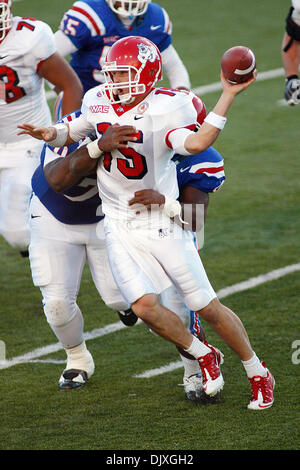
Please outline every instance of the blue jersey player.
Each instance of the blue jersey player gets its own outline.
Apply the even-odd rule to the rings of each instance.
[[[64,14],[59,29],[55,34],[55,39],[58,52],[64,57],[71,55],[70,63],[82,82],[84,93],[91,88],[105,81],[101,71],[102,65],[109,49],[119,38],[135,35],[146,37],[156,44],[161,52],[164,72],[168,78],[170,87],[180,89],[191,89],[190,81],[188,72],[172,43],[172,24],[168,15],[164,8],[150,0],[121,1],[111,0],[77,0],[70,9]],[[59,117],[59,103],[58,101],[56,113]]]

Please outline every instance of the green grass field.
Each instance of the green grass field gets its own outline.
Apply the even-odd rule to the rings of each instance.
[[[57,383],[64,364],[54,362],[25,362],[0,370],[0,450],[7,450],[299,450],[299,362],[293,346],[299,341],[300,273],[298,268],[295,272],[225,298],[224,303],[237,312],[245,325],[257,355],[267,363],[276,378],[275,405],[262,413],[246,410],[251,388],[239,360],[205,324],[209,340],[225,353],[223,371],[226,384],[218,404],[198,406],[186,400],[183,392],[181,368],[146,379],[136,378],[136,374],[178,361],[179,357],[172,345],[149,333],[143,324],[89,340],[87,344],[95,359],[96,371],[87,386],[79,390],[62,392],[58,390]],[[291,108],[282,105],[284,78],[280,76],[266,80],[259,80],[236,100],[230,111],[227,124],[215,146],[224,156],[227,179],[221,191],[211,196],[205,233],[205,244],[200,253],[208,274],[216,291],[270,271],[299,263],[300,241],[300,190],[299,129],[300,107]],[[174,43],[190,72],[193,88],[219,81],[220,60],[224,51],[233,45],[244,44],[252,48],[256,55],[259,73],[281,68],[280,46],[284,29],[284,20],[290,5],[290,0],[251,0],[242,9],[239,1],[164,0],[158,2],[166,8],[173,21]],[[0,239],[0,339],[6,344],[6,359],[12,359],[57,342],[44,317],[39,290],[33,286],[27,261]],[[84,314],[86,332],[117,322],[118,316],[106,307],[98,296],[87,267],[83,276],[78,302]],[[33,16],[48,22],[55,32],[64,11],[74,2],[28,0],[14,4],[14,14]],[[64,352],[59,350],[50,354],[38,356],[40,360],[65,360]],[[219,95],[219,91],[203,95],[207,108],[212,109]]]

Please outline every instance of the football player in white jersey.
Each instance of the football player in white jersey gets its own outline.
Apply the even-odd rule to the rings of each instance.
[[[299,76],[300,54],[300,0],[292,0],[292,6],[286,19],[286,26],[283,38],[281,55],[285,73],[285,86],[284,95],[286,100],[289,105],[296,105],[300,103],[300,83]]]
[[[138,319],[124,300],[113,280],[106,253],[101,204],[96,183],[96,172],[87,176],[71,187],[64,187],[65,181],[64,170],[59,174],[59,167],[63,159],[77,148],[80,143],[76,143],[71,146],[53,149],[45,144],[41,156],[41,163],[34,173],[32,180],[33,195],[30,202],[30,217],[31,239],[29,249],[29,258],[34,285],[39,286],[43,297],[43,309],[50,327],[65,349],[67,357],[67,364],[59,380],[59,388],[64,389],[72,389],[84,385],[94,372],[94,362],[83,338],[83,317],[76,301],[83,265],[87,260],[96,287],[107,306],[118,311],[121,320],[128,326],[128,321],[135,323]],[[176,167],[180,196],[185,201],[191,201],[208,206],[208,192],[217,190],[224,182],[223,160],[216,150],[212,148],[200,155],[182,157],[178,155],[174,157],[178,163]],[[200,367],[197,360],[183,351],[179,349],[184,369],[183,384],[187,399],[200,402],[206,398],[203,392]],[[177,313],[193,334],[204,340],[205,336],[198,316],[187,308],[173,286],[161,294],[161,303]],[[202,123],[206,115],[204,103],[199,99],[198,123]],[[60,122],[70,122],[82,113],[78,111],[64,117]],[[53,190],[52,185],[59,193]]]
[[[212,112],[206,117],[202,126],[197,132],[193,132],[197,122],[197,113],[194,106],[195,94],[154,87],[161,77],[162,61],[157,47],[147,39],[134,36],[117,41],[109,51],[103,69],[107,82],[87,92],[84,97],[81,116],[68,125],[64,124],[46,128],[27,124],[19,125],[21,135],[27,134],[57,146],[74,143],[95,130],[99,139],[74,152],[71,160],[66,159],[66,181],[71,184],[95,167],[94,159],[98,160],[97,173],[99,193],[102,201],[107,251],[114,278],[125,300],[130,304],[132,309],[154,332],[183,349],[198,360],[203,376],[203,385],[206,395],[215,396],[223,387],[224,381],[220,368],[220,356],[214,347],[200,341],[185,328],[179,317],[158,302],[158,295],[170,286],[172,280],[189,309],[199,313],[241,360],[251,384],[252,395],[248,408],[258,410],[269,408],[273,403],[274,380],[272,374],[258,358],[253,350],[244,327],[237,315],[219,301],[208,279],[193,241],[192,233],[181,228],[181,204],[177,201],[178,191],[175,166],[171,161],[174,154],[186,155],[202,152],[216,140],[226,121],[226,115],[236,96],[254,82],[255,77],[244,84],[230,85],[221,73],[223,91]],[[153,189],[164,195],[164,202],[148,211],[145,190]],[[179,217],[180,225],[173,223],[170,218]]]
[[[30,203],[31,221],[31,239],[29,249],[29,257],[34,285],[40,287],[43,298],[43,308],[48,322],[58,340],[62,343],[67,355],[67,365],[59,380],[59,388],[70,389],[84,385],[94,372],[94,362],[83,338],[83,317],[76,301],[83,266],[86,260],[89,265],[95,285],[106,305],[117,311],[124,310],[128,312],[125,318],[134,318],[134,324],[138,319],[124,300],[113,279],[107,258],[103,225],[104,216],[101,212],[101,203],[96,184],[96,173],[90,174],[71,187],[66,187],[64,171],[59,170],[60,165],[67,156],[78,147],[79,142],[67,147],[53,149],[45,144],[41,156],[41,163],[34,173],[32,180],[33,195]],[[189,311],[173,286],[161,294],[160,302],[179,315],[182,320],[194,335],[203,337],[203,332],[198,316]],[[197,360],[180,350],[184,368],[183,384],[187,398],[194,401],[204,400],[200,367]],[[188,188],[193,191],[196,184],[206,190],[207,186],[218,188],[224,180],[195,173],[189,177],[192,186]],[[207,171],[209,164],[206,160],[219,156],[214,149],[204,153],[202,160]],[[61,122],[70,122],[81,114],[75,112],[64,117]],[[187,187],[179,183],[181,196],[186,200]],[[178,170],[177,175],[179,182],[183,174]],[[192,157],[185,157],[185,168],[188,160]],[[187,180],[187,171],[182,179]],[[196,155],[199,166],[200,156]],[[196,166],[191,163],[191,171]]]
[[[25,254],[29,241],[28,207],[31,190],[30,180],[35,168],[38,164],[41,147],[39,142],[34,143],[25,136],[17,137],[17,123],[25,117],[31,121],[51,125],[51,115],[46,99],[44,88],[44,78],[64,89],[63,112],[70,112],[81,106],[82,88],[80,81],[68,63],[57,53],[53,33],[48,25],[32,18],[12,17],[11,0],[0,0],[0,160],[0,233],[10,245]]]

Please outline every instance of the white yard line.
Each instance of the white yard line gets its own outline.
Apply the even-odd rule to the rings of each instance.
[[[205,94],[221,90],[222,88],[221,82],[216,82],[211,84],[194,88],[192,91],[196,94],[202,96]],[[258,73],[257,80],[258,81],[262,81],[283,76],[284,76],[284,69],[282,68],[277,68],[279,69],[274,69],[269,71],[263,72]]]
[[[267,282],[278,279],[284,276],[295,272],[300,270],[300,263],[298,263],[274,270],[267,273],[266,274],[251,278],[243,282],[232,285],[217,292],[218,299],[221,299],[238,292],[241,292],[255,287]],[[146,371],[140,374],[135,375],[134,377],[139,378],[148,378],[168,372],[172,371],[179,368],[183,366],[181,361],[176,361],[164,366]]]
[[[229,295],[249,289],[253,288],[266,282],[275,280],[280,278],[284,276],[295,272],[300,270],[300,263],[296,263],[298,264],[288,265],[288,266],[271,271],[265,274],[250,278],[248,280],[236,284],[218,291],[217,294],[220,299],[228,296]]]
[[[209,93],[221,90],[222,88],[221,82],[216,82],[214,83],[194,88],[192,91],[196,94],[202,96],[208,93]],[[284,76],[284,69],[282,68],[277,68],[279,69],[274,69],[269,71],[263,72],[258,73],[257,80],[258,81],[262,81],[283,76]],[[55,92],[51,90],[50,90],[46,92],[46,95],[47,99],[55,98],[57,96]]]
[[[0,369],[4,369],[21,363],[25,363],[30,362],[40,357],[62,350],[63,348],[60,342],[58,342],[44,347],[38,348],[24,355],[18,356],[11,359],[5,360],[0,361]],[[84,334],[84,339],[87,340],[94,339],[120,330],[127,327],[120,321],[115,323],[104,326],[106,327],[95,329]]]
[[[300,270],[300,263],[298,263],[274,270],[269,272],[225,288],[217,292],[217,295],[220,299],[226,297],[235,293],[244,291],[255,287],[267,282],[278,279],[284,276]],[[39,348],[20,356],[5,360],[0,361],[0,369],[6,369],[18,364],[32,362],[37,362],[36,359],[49,354],[57,352],[63,349],[61,344],[59,342],[43,347]],[[91,331],[84,334],[85,341],[92,340],[120,330],[127,327],[120,321]],[[182,367],[181,361],[176,361],[160,368],[149,370],[134,376],[138,378],[147,378],[177,369],[177,368]],[[59,363],[55,360],[49,360],[54,363]],[[140,319],[138,323],[142,323]]]

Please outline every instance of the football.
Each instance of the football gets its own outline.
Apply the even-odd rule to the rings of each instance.
[[[248,81],[253,75],[256,69],[256,59],[254,53],[248,47],[244,46],[236,46],[229,49],[223,54],[221,62],[221,68],[227,81],[234,84],[241,83]]]

